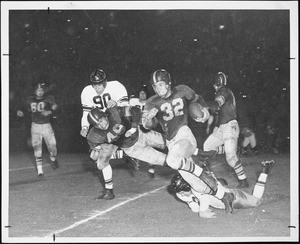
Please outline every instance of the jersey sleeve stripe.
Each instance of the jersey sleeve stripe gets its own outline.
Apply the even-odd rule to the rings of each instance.
[[[128,100],[128,96],[124,96],[117,101],[118,103],[130,101]]]
[[[83,110],[89,110],[93,109],[93,107],[82,105]]]

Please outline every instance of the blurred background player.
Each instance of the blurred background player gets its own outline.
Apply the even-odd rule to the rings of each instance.
[[[237,155],[238,140],[240,131],[239,129],[239,125],[236,119],[236,103],[235,98],[233,93],[230,89],[226,87],[227,82],[227,78],[225,74],[219,71],[212,79],[213,86],[216,92],[214,101],[209,103],[209,108],[213,114],[217,113],[214,131],[209,136],[204,143],[203,148],[204,151],[217,150],[218,147],[224,144],[224,148],[227,162],[234,170],[237,176],[239,183],[238,187],[243,188],[249,187],[243,167]]]
[[[242,138],[241,147],[242,147],[241,154],[244,155],[248,155],[252,156],[253,155],[257,155],[258,151],[257,148],[257,144],[255,134],[250,128],[246,127],[242,127],[241,130],[241,140]]]
[[[185,85],[179,85],[171,89],[171,76],[166,70],[160,69],[151,74],[150,82],[156,94],[148,99],[143,112],[142,121],[143,126],[147,129],[151,129],[157,121],[161,126],[165,136],[168,149],[166,163],[173,169],[178,170],[182,176],[192,187],[201,192],[202,188],[198,184],[201,180],[208,184],[211,189],[211,194],[214,194],[226,204],[226,212],[231,214],[233,196],[225,192],[218,188],[216,180],[210,175],[205,173],[201,167],[195,164],[191,157],[195,152],[197,147],[197,143],[196,139],[188,125],[188,107],[190,102],[195,102],[199,100],[199,96],[189,87]]]
[[[45,94],[45,83],[38,83],[34,89],[34,94],[26,98],[26,108],[31,114],[32,121],[31,126],[31,141],[34,152],[38,176],[41,177],[43,176],[43,171],[42,167],[43,163],[42,152],[42,146],[43,138],[47,146],[48,151],[50,155],[50,164],[53,169],[57,169],[59,166],[57,159],[57,153],[56,140],[55,135],[50,122],[51,117],[54,111],[56,111],[58,106],[56,104],[54,96]],[[17,114],[19,117],[23,117],[25,113],[21,110],[17,110]]]
[[[134,97],[129,100],[129,105],[131,106],[135,106],[139,108],[142,112],[144,109],[144,107],[146,103],[149,93],[146,85],[142,85],[138,92],[138,97]],[[154,178],[155,174],[155,172],[154,165],[149,164],[150,166],[148,170],[148,175],[152,178]],[[139,126],[143,128],[141,129],[144,129],[140,120]],[[135,159],[137,162],[139,165],[139,160]]]
[[[87,118],[88,114],[92,109],[96,107],[103,111],[104,111],[108,108],[114,107],[115,105],[122,106],[128,105],[128,94],[126,89],[123,84],[116,80],[112,81],[108,81],[105,72],[101,69],[97,69],[90,73],[89,80],[90,84],[85,87],[82,91],[81,96],[81,102],[83,110],[81,121],[81,130],[80,132],[81,136],[86,137],[89,130],[90,123]],[[97,168],[102,172],[105,183],[105,189],[113,189],[112,174],[112,169],[110,164],[108,164],[103,168]],[[110,144],[105,145],[109,151],[109,158],[114,158],[113,156],[116,152],[118,148],[117,146]],[[105,193],[104,195],[101,197],[105,197]]]
[[[199,217],[210,218],[214,218],[215,214],[209,207],[220,209],[225,209],[223,202],[211,195],[203,194],[197,192],[178,174],[172,178],[171,183],[172,190],[181,201],[186,202],[193,212],[199,213]],[[226,191],[230,192],[234,194],[233,209],[239,209],[255,207],[259,206],[263,201],[263,196],[268,175],[276,162],[273,160],[261,162],[262,170],[260,174],[254,187],[252,195],[240,189],[235,189],[227,188],[228,184],[225,179],[219,180],[224,187]]]

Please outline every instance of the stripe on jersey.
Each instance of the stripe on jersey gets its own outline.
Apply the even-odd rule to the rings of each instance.
[[[91,114],[93,113],[90,113],[90,117],[95,124],[97,124],[99,121]]]
[[[128,102],[128,96],[124,96],[117,101],[119,103],[125,102]]]
[[[219,96],[214,100],[218,102],[219,106],[219,107],[223,105],[225,103],[225,99],[224,96]]]
[[[85,105],[82,105],[83,110],[90,110],[94,108],[94,107],[89,106]]]

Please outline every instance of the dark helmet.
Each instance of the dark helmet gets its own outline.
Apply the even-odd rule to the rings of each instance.
[[[89,112],[88,117],[88,121],[90,124],[90,125],[94,126],[99,123],[102,118],[107,118],[107,114],[99,109],[100,108],[94,108]]]
[[[173,188],[176,191],[174,192],[186,191],[190,191],[191,189],[191,185],[190,187],[189,182],[188,184],[178,172],[171,180],[171,184]]]
[[[225,86],[227,83],[227,79],[226,75],[222,72],[218,72],[215,76],[214,74],[213,81],[213,85],[214,87],[218,87],[218,88],[222,86]]]
[[[169,73],[164,69],[159,69],[161,70],[156,70],[156,71],[152,73],[150,81],[151,85],[153,85],[157,83],[157,82],[164,81],[166,84],[171,85],[171,78]]]
[[[104,83],[105,86],[107,81],[106,75],[104,71],[100,69],[98,69],[94,71],[90,74],[90,82],[93,84]]]
[[[38,89],[44,89],[45,91],[45,88],[46,84],[44,83],[37,83],[34,88],[34,92],[35,91]]]

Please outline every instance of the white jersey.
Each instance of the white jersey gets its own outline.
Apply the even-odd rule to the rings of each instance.
[[[83,110],[83,113],[81,121],[81,127],[83,128],[84,126],[89,127],[89,123],[87,119],[88,114],[93,108],[97,107],[104,111],[107,109],[107,101],[112,100],[116,101],[118,106],[124,106],[128,105],[128,94],[126,89],[123,84],[122,84],[118,81],[108,81],[106,86],[102,94],[98,95],[94,88],[90,85],[86,86],[82,91],[81,96],[81,102]]]
[[[147,100],[140,101],[139,98],[131,98],[129,101],[129,105],[132,106],[136,106],[140,108],[142,112],[144,110],[144,106],[145,106]]]

